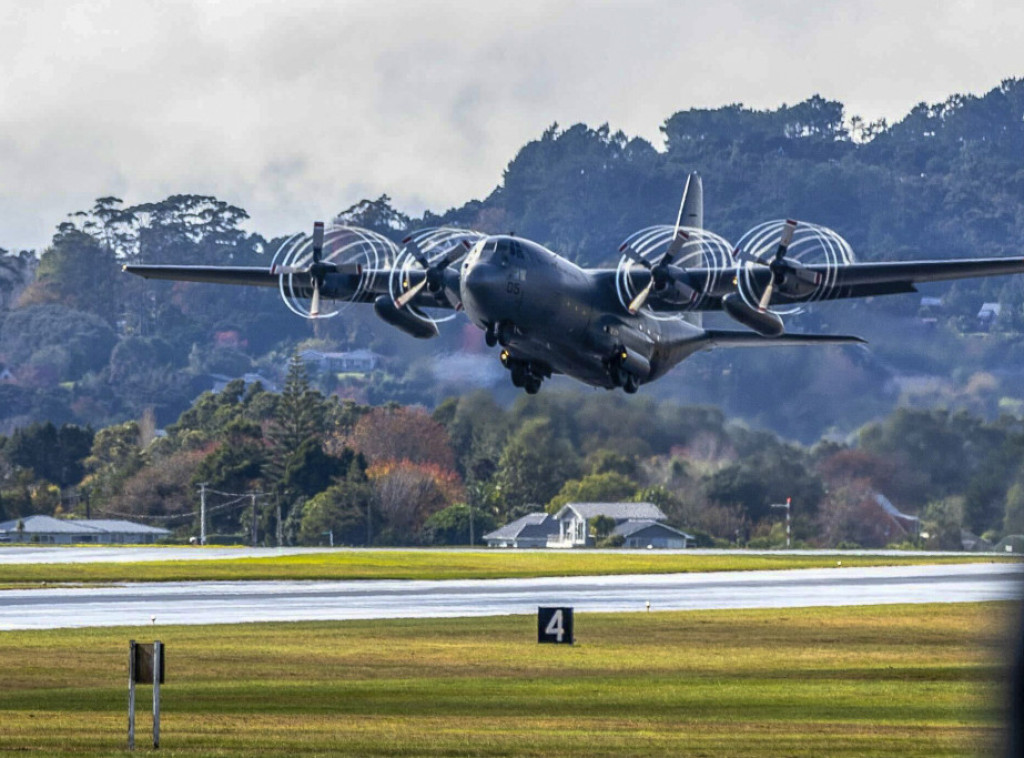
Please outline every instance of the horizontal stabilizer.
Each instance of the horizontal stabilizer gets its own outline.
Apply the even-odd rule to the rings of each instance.
[[[759,347],[809,345],[851,344],[866,344],[866,340],[856,336],[846,335],[800,334],[786,334],[776,337],[763,336],[753,332],[724,330],[707,330],[705,339],[711,347]]]

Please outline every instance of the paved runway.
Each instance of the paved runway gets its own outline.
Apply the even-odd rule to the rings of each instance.
[[[218,582],[149,583],[97,588],[66,588],[0,591],[0,630],[149,624],[155,615],[156,625],[422,617],[456,617],[536,613],[537,605],[570,605],[580,612],[642,611],[650,601],[652,610],[763,608],[1005,600],[1020,598],[1024,569],[1020,564],[957,564],[949,565],[593,577],[458,581]]]

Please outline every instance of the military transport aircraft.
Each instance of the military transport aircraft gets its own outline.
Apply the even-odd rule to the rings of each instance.
[[[544,379],[559,372],[593,386],[635,393],[641,384],[656,380],[693,353],[715,347],[841,344],[863,342],[859,337],[786,333],[782,317],[816,301],[916,292],[915,283],[1024,272],[1024,258],[977,259],[878,263],[855,262],[849,245],[830,229],[792,220],[768,222],[752,229],[734,246],[703,228],[703,200],[700,174],[690,174],[675,225],[653,226],[631,235],[620,248],[617,268],[582,268],[537,243],[510,235],[486,235],[459,228],[427,229],[406,237],[399,246],[376,232],[346,226],[327,229],[318,221],[311,236],[295,235],[279,249],[270,268],[155,265],[126,265],[123,270],[144,278],[276,287],[292,312],[314,319],[335,316],[346,302],[372,303],[379,318],[418,339],[438,336],[438,324],[461,310],[484,332],[488,347],[501,346],[500,358],[515,385],[534,395]],[[703,329],[701,313],[721,310],[748,330]],[[322,311],[325,299],[334,303]]]

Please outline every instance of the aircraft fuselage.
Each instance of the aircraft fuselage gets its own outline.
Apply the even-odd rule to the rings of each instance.
[[[463,263],[461,274],[461,301],[470,320],[487,333],[489,343],[498,342],[507,350],[502,359],[515,375],[516,362],[525,362],[529,371],[541,377],[560,372],[592,385],[610,388],[621,386],[632,392],[639,384],[658,378],[686,357],[704,346],[699,340],[704,330],[679,318],[663,319],[643,310],[633,315],[623,308],[612,279],[581,268],[532,241],[508,236],[491,236],[477,242]]]

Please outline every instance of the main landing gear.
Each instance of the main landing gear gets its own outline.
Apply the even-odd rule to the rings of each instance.
[[[639,377],[632,371],[627,363],[628,356],[624,348],[618,348],[606,362],[609,375],[613,385],[621,388],[628,394],[633,394],[637,392],[641,382]]]
[[[514,386],[525,389],[526,393],[532,395],[538,392],[544,379],[550,375],[550,369],[542,364],[518,358],[512,357],[508,350],[503,350],[500,357],[503,365],[510,371],[511,379]]]
[[[515,331],[515,325],[507,321],[503,321],[496,324],[490,324],[485,331],[485,342],[488,347],[493,347],[498,344],[507,348]]]

